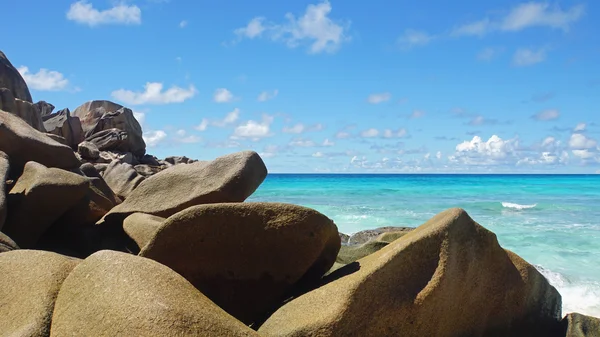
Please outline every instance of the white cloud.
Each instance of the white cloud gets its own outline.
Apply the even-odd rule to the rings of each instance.
[[[291,127],[284,127],[282,131],[285,133],[288,133],[299,134],[305,131],[305,126],[301,123],[299,123]]]
[[[179,23],[179,27],[182,28],[183,28],[187,27],[188,23],[188,21],[187,20],[183,20]]]
[[[135,92],[130,90],[120,89],[112,92],[111,95],[114,99],[121,101],[129,105],[156,104],[180,103],[191,98],[197,94],[196,88],[191,84],[187,89],[176,86],[173,86],[165,91],[163,91],[163,84],[158,82],[148,82],[144,87],[144,92]]]
[[[226,114],[226,116],[222,119],[224,120],[217,120],[212,122],[211,124],[218,127],[223,127],[235,123],[239,118],[240,113],[240,109],[239,108],[235,108],[234,110]]]
[[[563,10],[556,5],[552,6],[545,2],[535,2],[531,1],[513,7],[505,16],[492,20],[486,18],[454,28],[450,35],[455,37],[462,36],[474,36],[481,37],[495,31],[510,32],[515,32],[534,27],[546,27],[568,31],[571,24],[579,20],[585,13],[585,6],[581,5],[576,5],[567,10]]]
[[[243,37],[253,39],[262,35],[262,34],[267,28],[263,25],[264,19],[263,17],[258,17],[251,19],[247,26],[234,30],[234,34],[236,34],[239,38]]]
[[[412,119],[417,119],[422,117],[425,116],[425,112],[421,110],[414,110],[410,116],[408,117]]]
[[[327,147],[333,146],[336,144],[328,139],[325,139],[322,144],[322,146]]]
[[[497,135],[493,135],[486,142],[480,136],[474,136],[471,141],[465,141],[457,145],[455,155],[449,157],[450,161],[462,163],[468,165],[485,165],[506,164],[511,159],[515,159],[516,155],[515,152],[518,147],[518,143],[517,139],[512,139],[504,140]]]
[[[199,125],[195,126],[194,128],[199,131],[205,131],[208,127],[209,123],[208,119],[204,118]]]
[[[163,131],[162,130],[158,130],[156,131],[152,131],[144,132],[143,137],[143,138],[145,142],[148,147],[156,147],[156,146],[167,138],[167,134]]]
[[[55,71],[51,71],[42,67],[37,73],[30,73],[29,68],[25,66],[22,66],[17,69],[25,81],[28,87],[35,90],[44,91],[59,91],[64,89],[68,86],[69,82],[62,73]]]
[[[543,48],[535,50],[526,48],[519,48],[515,53],[513,57],[513,64],[516,66],[528,66],[536,64],[542,62],[546,59],[546,50]]]
[[[88,25],[92,27],[104,24],[114,24],[137,25],[141,24],[141,9],[135,5],[128,5],[124,3],[121,3],[111,8],[103,10],[95,9],[92,4],[89,3],[85,0],[75,2],[71,5],[66,15],[67,19],[79,23]]]
[[[581,150],[586,149],[591,149],[595,148],[598,144],[596,140],[589,138],[582,134],[578,133],[573,133],[575,134],[572,134],[569,140],[569,146],[573,149],[577,149]]]
[[[276,89],[272,91],[265,91],[261,92],[257,98],[257,101],[261,102],[265,102],[269,100],[274,99],[278,94],[278,90]]]
[[[582,5],[577,5],[572,7],[568,10],[564,11],[556,5],[551,7],[549,3],[535,2],[528,2],[516,6],[503,20],[500,28],[505,31],[519,31],[526,28],[538,26],[544,26],[559,29],[567,31],[572,23],[578,21],[583,15],[586,8]]]
[[[580,149],[578,150],[572,150],[573,155],[583,160],[585,160],[592,159],[596,157],[596,153],[589,151],[591,150],[585,149]]]
[[[295,139],[290,142],[289,144],[290,146],[301,147],[315,147],[316,145],[317,144],[313,141],[312,140],[299,138],[300,139]]]
[[[184,137],[186,135],[186,131],[184,129],[180,129],[176,131],[176,135],[182,137]]]
[[[228,90],[225,88],[218,88],[217,90],[216,88],[213,98],[213,100],[218,103],[227,103],[233,101],[234,97],[232,93]]]
[[[375,129],[376,128],[372,128],[365,130],[362,132],[361,133],[361,137],[367,138],[371,138],[376,137],[379,135],[379,130]]]
[[[397,39],[397,43],[404,49],[409,49],[413,47],[422,46],[429,44],[435,37],[427,33],[427,32],[410,29],[408,29]]]
[[[234,133],[231,138],[233,139],[246,138],[256,141],[262,138],[271,136],[270,130],[270,126],[273,121],[273,117],[265,114],[261,122],[250,120],[243,124],[235,128]]]
[[[314,157],[319,158],[324,157],[324,154],[321,152],[316,152],[311,155]]]
[[[579,123],[579,125],[578,123],[574,129],[574,132],[581,132],[585,131],[587,126],[586,123]]]
[[[385,129],[382,136],[385,138],[400,138],[405,137],[408,133],[406,129],[402,128],[395,132],[393,130],[389,129]]]
[[[384,92],[382,93],[375,93],[368,96],[367,101],[372,104],[379,104],[390,100],[392,95],[388,92]]]
[[[341,132],[337,132],[335,136],[338,139],[346,139],[351,137],[350,133],[343,131],[339,131]]]
[[[560,113],[558,110],[554,109],[550,109],[542,111],[532,116],[533,119],[540,121],[549,121],[558,119],[560,117]]]
[[[441,160],[442,156],[441,150],[440,152],[439,150],[436,154],[436,158],[439,160]]]
[[[309,44],[309,53],[314,54],[325,52],[331,53],[337,51],[343,43],[350,40],[346,33],[348,28],[348,24],[342,25],[335,22],[329,17],[332,7],[329,1],[326,0],[318,4],[312,4],[308,5],[304,14],[297,18],[292,14],[288,12],[285,16],[287,22],[283,24],[265,23],[265,18],[261,17],[255,17],[249,22],[247,26],[233,30],[239,39],[246,38],[252,39],[266,35],[273,41],[281,41],[291,48],[295,48],[303,44]]]

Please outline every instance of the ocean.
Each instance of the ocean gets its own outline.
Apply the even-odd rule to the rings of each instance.
[[[600,175],[388,175],[346,174],[342,175],[310,174],[270,174],[262,185],[248,201],[262,201],[291,203],[313,208],[328,216],[336,223],[340,232],[350,234],[358,231],[385,226],[402,226],[417,227],[439,212],[452,207],[460,207],[466,210],[473,219],[496,234],[502,247],[513,251],[535,266],[561,293],[563,300],[563,314],[574,312],[600,317]]]

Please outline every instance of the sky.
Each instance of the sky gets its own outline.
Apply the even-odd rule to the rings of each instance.
[[[72,110],[89,100],[110,100],[132,109],[143,127],[148,152],[160,158],[175,155],[207,160],[236,151],[257,150],[272,173],[600,173],[600,4],[596,1],[455,1],[429,0],[417,1],[266,0],[262,1],[106,0],[22,0],[3,3],[3,24],[11,33],[3,34],[0,48],[24,77],[35,101],[42,100]]]

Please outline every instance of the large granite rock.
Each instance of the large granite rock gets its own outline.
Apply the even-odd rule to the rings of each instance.
[[[167,267],[148,259],[123,253],[108,251],[101,251],[90,256],[74,269],[64,282],[57,299],[52,320],[50,336],[234,336],[258,336],[258,334],[229,315],[213,303],[182,277]]]
[[[10,167],[9,158],[4,152],[0,151],[0,230],[3,226],[6,218],[7,211],[6,196],[6,182],[8,178]]]
[[[108,185],[121,200],[126,200],[132,193],[145,179],[145,177],[141,176],[132,166],[115,160],[109,164],[103,173],[103,177]]]
[[[108,150],[130,152],[139,157],[144,156],[146,146],[142,136],[142,129],[139,123],[134,116],[132,110],[112,102],[99,100],[85,103],[76,109],[73,114],[81,119],[85,136],[87,140],[96,142],[90,137],[95,134],[105,130],[116,129],[122,132],[117,134],[113,131],[102,137],[112,141],[102,140],[107,144],[118,145],[118,148],[105,148]],[[98,139],[98,147],[103,150]],[[118,140],[115,144],[115,139]]]
[[[4,336],[26,337],[33,336],[49,336],[52,316],[56,298],[63,281],[77,264],[78,260],[50,252],[27,250],[16,250],[0,254],[0,306],[0,334]]]
[[[78,144],[82,142],[84,139],[83,131],[81,123],[78,117],[71,116],[69,109],[63,109],[54,113],[48,114],[42,117],[45,129],[49,133],[61,136],[67,140],[67,144],[73,149],[77,149]]]
[[[347,244],[352,245],[358,245],[366,243],[372,240],[385,233],[391,233],[389,232],[398,233],[407,233],[414,229],[410,227],[400,227],[388,226],[386,227],[382,227],[374,229],[364,230],[353,234],[348,238]]]
[[[18,245],[9,237],[5,234],[1,232],[0,233],[0,253],[14,250],[19,249]]]
[[[32,102],[32,98],[26,83],[17,69],[13,66],[4,53],[0,50],[0,88],[5,88],[9,89],[14,97],[25,101]]]
[[[104,151],[108,150],[115,151],[127,152],[129,148],[128,139],[128,133],[124,131],[114,128],[108,129],[97,132],[87,137],[85,141],[95,144],[99,150]]]
[[[124,218],[133,213],[140,212],[164,217],[168,217],[189,207],[201,204],[228,202],[242,202],[254,192],[266,177],[267,171],[263,161],[257,153],[252,151],[244,151],[220,157],[208,163],[200,162],[184,165],[173,166],[146,179],[129,194],[124,202],[111,210],[101,221],[121,224]],[[111,184],[105,176],[107,183]]]
[[[23,173],[9,192],[8,199],[8,216],[4,225],[1,230],[12,238],[21,248],[31,248],[35,246],[39,239],[58,218],[84,198],[88,189],[88,180],[84,177],[64,170],[53,168],[48,168],[36,162],[28,162],[25,166]]]
[[[567,332],[561,336],[572,337],[600,337],[600,318],[593,317],[584,315],[577,313],[569,313],[563,320],[563,329]]]
[[[14,98],[12,92],[6,88],[0,88],[0,109],[8,112],[19,117],[35,129],[42,132],[46,132],[43,124],[41,115],[38,109],[38,106],[30,102]]]
[[[218,305],[235,317],[248,324],[254,322],[283,301],[283,295],[299,282],[314,283],[333,265],[340,246],[337,228],[333,221],[314,210],[295,205],[271,203],[228,203],[202,205],[189,208],[174,215],[163,222],[150,242],[143,247],[139,255],[153,259],[173,269],[188,280]]]
[[[97,146],[93,143],[88,141],[84,141],[84,142],[79,143],[77,147],[79,153],[83,159],[94,161],[100,158],[100,151]]]
[[[137,252],[137,253],[151,241],[152,241],[158,231],[166,220],[165,218],[143,213],[134,213],[125,218],[123,225],[124,232],[136,243],[136,247],[131,247],[131,250]]]
[[[49,167],[54,167],[66,169],[71,169],[79,167],[80,163],[73,153],[72,149],[49,138],[45,134],[34,129],[24,121],[17,117],[4,111],[0,111],[0,150],[6,153],[11,159],[11,164],[14,170],[18,171],[29,161],[34,161]]]
[[[516,255],[501,248],[495,235],[472,220],[464,210],[452,209],[441,213],[411,232],[380,250],[330,275],[332,281],[287,303],[271,316],[258,331],[265,336],[504,336],[550,336],[561,318],[561,296],[536,269]]]
[[[43,120],[43,117],[51,114],[55,108],[55,106],[45,101],[39,101],[35,104]]]

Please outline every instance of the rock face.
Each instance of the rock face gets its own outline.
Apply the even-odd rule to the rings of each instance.
[[[123,203],[113,209],[100,222],[120,223],[130,214],[138,212],[168,217],[189,207],[201,204],[228,202],[242,202],[255,191],[265,178],[267,174],[267,170],[261,158],[255,151],[244,151],[220,157],[207,164],[201,162],[184,165],[177,165],[169,168],[143,181],[126,199]]]
[[[79,118],[71,116],[69,109],[64,109],[55,113],[49,114],[42,117],[45,129],[49,133],[61,136],[67,140],[67,143],[71,148],[76,149],[79,143],[81,143],[84,139],[82,126]]]
[[[393,232],[396,233],[407,233],[414,229],[409,227],[397,227],[389,226],[387,227],[382,227],[374,229],[366,230],[358,232],[350,236],[347,242],[350,245],[359,245],[370,241],[385,233]]]
[[[108,185],[121,200],[126,200],[132,193],[145,179],[144,177],[137,173],[137,172],[131,165],[119,162],[120,161],[112,161],[107,167],[103,173],[103,177]]]
[[[0,253],[14,250],[19,249],[18,245],[9,237],[3,233],[1,231],[0,233]]]
[[[90,101],[78,107],[73,113],[73,115],[79,117],[82,124],[86,139],[95,142],[101,150],[105,149],[119,151],[130,152],[139,157],[144,156],[146,146],[142,136],[142,130],[140,124],[135,118],[131,110],[115,103],[108,101]],[[100,137],[90,138],[92,136],[102,131],[116,129],[121,132],[112,131]],[[103,148],[99,142],[103,142],[107,145],[118,145],[118,148]]]
[[[101,251],[90,256],[74,269],[64,282],[57,299],[51,326],[50,336],[258,336],[255,332],[230,316],[204,296],[182,277],[168,268],[151,260],[122,253],[107,251]]]
[[[28,162],[25,166],[23,173],[9,193],[8,198],[8,215],[5,225],[0,229],[14,240],[21,248],[32,248],[51,225],[64,213],[72,207],[85,196],[88,188],[88,182],[86,178],[70,172],[54,168],[49,168],[34,162]]]
[[[102,130],[91,135],[86,138],[86,141],[93,143],[100,151],[111,150],[118,151],[127,152],[129,148],[128,140],[128,136],[127,132],[114,128],[112,129]]]
[[[12,92],[6,88],[0,88],[0,109],[10,113],[19,117],[35,129],[42,132],[46,132],[37,105],[30,102],[14,98]]]
[[[38,101],[38,102],[34,104],[37,108],[39,112],[42,117],[52,114],[52,112],[55,108],[55,106],[45,101]]]
[[[98,148],[94,143],[86,141],[85,141],[78,144],[78,152],[81,156],[83,158],[89,160],[96,160],[101,157],[100,156],[100,152]]]
[[[462,209],[451,209],[436,216],[426,223],[375,253],[357,261],[355,271],[289,302],[272,315],[258,331],[265,336],[342,336],[346,335],[365,336],[549,336],[561,317],[561,296],[535,268],[514,254],[501,249],[494,234],[475,223]]]
[[[21,168],[29,161],[34,161],[49,167],[54,167],[66,169],[72,169],[80,166],[80,163],[75,156],[72,149],[51,139],[44,134],[34,129],[24,121],[17,117],[4,111],[0,111],[0,150],[6,153],[11,159],[11,165],[14,165],[15,169]]]
[[[123,228],[126,234],[136,243],[137,247],[134,247],[138,252],[151,241],[152,241],[158,231],[166,219],[161,217],[143,213],[134,213],[125,218],[123,225]]]
[[[164,221],[152,239],[142,250],[139,255],[153,259],[171,268],[183,276],[227,312],[246,323],[252,323],[283,300],[284,293],[302,279],[307,282],[316,281],[333,265],[340,246],[339,238],[336,225],[327,217],[314,210],[294,205],[266,203],[230,203],[201,205],[184,210]]]
[[[6,56],[1,50],[0,52],[0,88],[6,88],[10,90],[13,97],[20,99],[25,101],[32,102],[32,98],[26,83],[18,71],[11,63]]]
[[[4,224],[6,217],[7,212],[6,195],[6,181],[8,178],[10,168],[9,159],[7,155],[4,152],[0,151],[0,230]]]
[[[576,313],[572,313],[567,315],[563,320],[566,332],[566,336],[564,333],[562,336],[571,337],[600,337],[600,319]]]
[[[4,336],[48,336],[50,332],[50,325],[56,298],[63,281],[77,264],[78,260],[50,252],[26,250],[17,250],[0,254],[0,310],[0,330]]]

